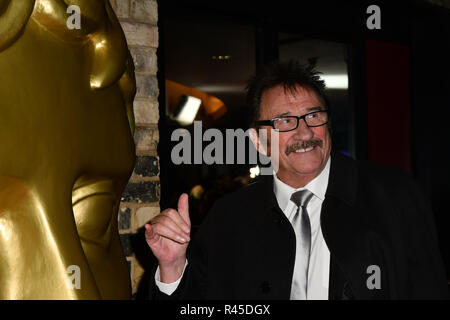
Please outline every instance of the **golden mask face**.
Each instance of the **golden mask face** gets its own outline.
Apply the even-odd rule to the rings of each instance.
[[[0,299],[128,299],[131,294],[129,274],[117,231],[117,214],[121,195],[134,166],[135,153],[132,133],[134,129],[132,106],[135,90],[134,67],[120,26],[108,0],[0,0]],[[81,8],[81,29],[69,30],[66,24],[68,18],[67,7],[73,4]]]

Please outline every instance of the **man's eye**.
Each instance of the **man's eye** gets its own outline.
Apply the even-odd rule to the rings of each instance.
[[[310,114],[306,117],[311,119],[313,118],[316,118],[318,115],[318,113],[313,113],[311,114]]]

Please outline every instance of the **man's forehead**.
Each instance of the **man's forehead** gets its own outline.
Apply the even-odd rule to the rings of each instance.
[[[261,100],[271,100],[275,99],[280,100],[293,101],[293,102],[304,99],[311,99],[320,100],[314,90],[310,88],[298,85],[292,86],[288,86],[278,85],[268,89],[264,91],[261,97]]]
[[[306,112],[320,109],[324,109],[323,104],[315,92],[311,89],[299,86],[291,87],[276,86],[264,92],[261,98],[261,113],[269,112],[288,113],[294,110],[301,109]]]

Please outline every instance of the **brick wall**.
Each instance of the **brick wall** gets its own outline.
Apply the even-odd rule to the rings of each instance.
[[[122,25],[135,65],[137,92],[134,104],[134,109],[136,125],[135,134],[136,153],[137,157],[134,172],[123,195],[119,215],[119,230],[122,242],[129,266],[132,283],[133,294],[136,294],[140,280],[144,272],[143,263],[139,258],[139,250],[146,250],[142,232],[144,224],[159,212],[160,187],[159,180],[159,159],[156,151],[159,138],[157,123],[159,119],[158,100],[159,90],[156,76],[157,70],[157,61],[156,52],[158,45],[158,34],[157,21],[158,17],[156,0],[110,0],[112,5]]]

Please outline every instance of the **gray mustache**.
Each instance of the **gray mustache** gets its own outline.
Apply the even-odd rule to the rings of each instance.
[[[292,144],[287,147],[285,151],[285,154],[288,155],[292,152],[294,152],[300,149],[305,149],[311,147],[315,147],[317,146],[322,148],[323,143],[322,140],[316,139],[315,140],[311,140],[299,142]]]

